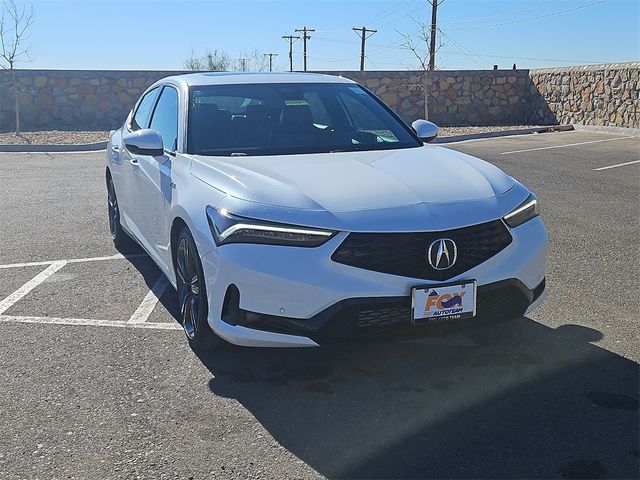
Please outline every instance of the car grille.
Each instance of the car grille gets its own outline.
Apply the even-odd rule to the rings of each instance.
[[[511,243],[512,237],[501,220],[447,231],[412,233],[350,233],[331,257],[333,261],[355,267],[390,274],[427,280],[442,281],[452,278],[482,263],[495,255]],[[432,242],[441,238],[450,238],[456,243],[458,256],[456,262],[451,268],[444,270],[434,270],[427,261],[427,251]]]
[[[358,311],[357,322],[357,328],[370,328],[394,326],[398,324],[409,324],[411,313],[410,307],[408,306],[399,305],[399,306],[364,308]]]
[[[522,291],[516,285],[492,285],[478,287],[476,307],[476,317],[490,321],[517,318],[523,315],[529,303]],[[397,302],[386,306],[378,305],[362,305],[357,309],[356,320],[357,329],[374,329],[398,326],[410,326],[411,308],[408,302]],[[418,321],[419,324],[430,324],[439,323],[437,319],[433,319],[426,321]]]

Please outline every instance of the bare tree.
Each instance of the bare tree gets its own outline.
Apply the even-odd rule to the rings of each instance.
[[[207,49],[205,53],[200,56],[196,55],[192,49],[191,55],[184,63],[184,68],[193,71],[226,71],[230,70],[232,62],[228,54],[222,51]]]
[[[250,52],[243,52],[237,60],[237,61],[234,65],[234,70],[241,71],[251,71],[255,72],[268,70],[268,62],[264,56],[256,49]]]
[[[15,105],[15,123],[16,135],[20,134],[19,96],[21,92],[21,87],[16,78],[15,71],[16,64],[22,62],[31,60],[29,54],[31,45],[23,45],[28,38],[28,31],[35,19],[34,11],[32,6],[18,8],[13,0],[4,0],[1,7],[0,26],[0,66],[4,69],[10,71],[10,81],[12,89],[14,93]]]
[[[424,113],[425,119],[429,119],[428,99],[429,95],[427,83],[429,64],[429,52],[428,45],[430,38],[430,28],[425,23],[413,19],[416,26],[416,33],[410,33],[396,32],[403,38],[399,45],[400,47],[410,51],[418,61],[420,69],[420,73],[417,82],[409,82],[405,85],[411,90],[418,89],[423,93],[424,103]]]

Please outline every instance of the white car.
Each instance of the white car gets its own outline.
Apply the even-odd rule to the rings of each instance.
[[[410,128],[372,93],[346,78],[314,74],[258,74],[198,73],[169,77],[155,83],[142,95],[122,127],[109,137],[106,173],[111,234],[117,247],[123,247],[131,238],[144,248],[176,288],[183,328],[193,348],[212,347],[219,337],[237,345],[280,347],[316,346],[328,339],[371,333],[415,332],[430,323],[477,317],[504,319],[520,317],[541,303],[545,294],[545,261],[548,239],[533,193],[489,162],[427,143],[437,135],[436,125],[419,119]]]

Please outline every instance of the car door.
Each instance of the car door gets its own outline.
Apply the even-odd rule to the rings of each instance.
[[[118,159],[118,171],[114,178],[115,185],[121,217],[121,222],[137,237],[141,236],[135,221],[135,211],[139,202],[137,187],[137,177],[140,172],[139,159],[126,149],[122,141],[111,144],[113,157]],[[143,95],[136,104],[130,119],[122,128],[121,138],[128,133],[142,129],[148,128],[152,113],[162,87],[156,87]]]
[[[178,125],[178,90],[170,85],[165,85],[160,93],[151,116],[149,128],[158,132],[162,138],[165,152],[163,156],[136,155],[132,156],[137,162],[138,173],[134,177],[136,194],[138,201],[133,213],[135,223],[147,250],[155,259],[160,266],[167,270],[170,261],[169,246],[169,234],[166,224],[166,215],[170,208],[172,191],[171,184],[171,166],[177,147]]]

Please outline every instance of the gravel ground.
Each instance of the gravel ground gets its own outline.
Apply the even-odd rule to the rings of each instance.
[[[24,132],[18,136],[11,132],[0,133],[0,144],[43,144],[47,145],[58,144],[84,144],[100,142],[108,139],[109,131],[64,131],[54,130],[52,131]],[[519,125],[515,126],[499,126],[467,127],[440,127],[439,137],[443,137],[481,133],[495,132],[505,130],[515,130],[532,128],[535,126],[527,125]]]
[[[85,144],[101,142],[107,140],[109,135],[109,131],[64,131],[55,130],[49,131],[22,132],[18,137],[14,132],[6,132],[0,133],[0,144],[42,144],[46,145],[63,144]]]
[[[507,126],[474,126],[452,127],[440,127],[438,136],[443,137],[474,134],[483,133],[487,133],[511,130],[517,130],[534,128],[538,128],[538,126],[532,125],[509,125]]]

